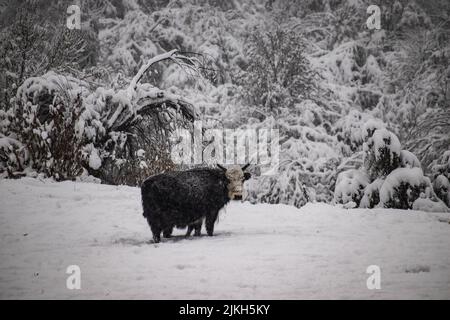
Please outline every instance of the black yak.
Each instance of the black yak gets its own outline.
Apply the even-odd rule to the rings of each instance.
[[[168,172],[152,176],[146,179],[141,186],[141,192],[144,215],[152,231],[154,242],[159,243],[162,231],[164,237],[170,237],[174,227],[181,228],[188,227],[187,236],[195,229],[195,235],[200,236],[202,223],[204,218],[208,236],[213,236],[214,225],[220,210],[231,200],[242,200],[243,188],[244,181],[250,179],[250,173],[244,171],[248,166],[248,164],[243,167],[235,166],[227,170],[218,164],[219,169],[207,168],[199,168],[183,171]]]

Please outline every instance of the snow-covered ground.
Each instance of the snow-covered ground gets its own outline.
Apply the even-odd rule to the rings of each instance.
[[[139,188],[68,182],[56,183],[27,178],[20,180],[0,180],[0,299],[16,298],[99,299],[107,298],[182,299],[300,299],[373,298],[377,299],[406,298],[450,298],[450,218],[448,213],[428,213],[413,211],[375,209],[361,209],[347,210],[323,204],[310,204],[300,209],[283,205],[252,205],[248,203],[231,203],[221,215],[213,237],[183,238],[184,230],[178,230],[173,238],[156,245],[151,242],[151,233],[142,215]],[[81,269],[81,290],[66,289],[66,267],[77,264]],[[381,269],[381,290],[368,290],[366,283],[369,275],[366,270],[369,265],[378,265]]]

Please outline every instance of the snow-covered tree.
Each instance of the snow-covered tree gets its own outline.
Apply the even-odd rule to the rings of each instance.
[[[269,27],[265,26],[258,26],[251,33],[248,40],[246,51],[248,63],[242,80],[242,84],[245,90],[244,92],[249,102],[270,112],[276,113],[279,108],[284,107],[289,107],[302,99],[311,98],[315,92],[315,80],[314,73],[305,55],[305,49],[304,40],[299,34],[292,30],[286,29],[279,25]]]
[[[14,97],[15,91],[27,77],[39,76],[51,70],[65,71],[72,70],[81,70],[94,66],[98,57],[95,43],[96,34],[94,28],[88,24],[83,24],[82,30],[70,30],[65,25],[66,21],[64,16],[58,13],[67,11],[68,4],[63,1],[32,1],[10,2],[0,16],[3,25],[0,35],[0,85],[3,89],[0,98],[0,107],[6,108],[10,99]],[[85,18],[90,15],[86,13]]]

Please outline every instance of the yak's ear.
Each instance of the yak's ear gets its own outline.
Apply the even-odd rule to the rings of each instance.
[[[244,180],[249,180],[251,178],[251,174],[248,172],[244,172]]]
[[[227,171],[227,169],[219,164],[216,165],[225,172]]]

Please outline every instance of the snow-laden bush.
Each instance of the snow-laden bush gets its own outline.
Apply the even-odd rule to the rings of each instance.
[[[384,182],[384,180],[382,179],[375,179],[373,182],[366,186],[363,196],[360,203],[360,208],[374,208],[380,201],[380,189]]]
[[[433,198],[433,192],[431,183],[429,178],[423,175],[423,171],[419,168],[397,168],[389,174],[380,189],[380,205],[387,208],[408,209],[412,209],[414,201],[420,198],[422,193],[428,198]]]
[[[449,180],[446,176],[442,175],[439,175],[434,181],[433,185],[434,191],[439,199],[441,199],[449,208],[450,206],[450,184]]]
[[[446,202],[448,189],[443,178],[439,178],[435,183],[435,190],[440,190],[440,197],[444,202],[440,201],[434,192],[429,178],[424,176],[420,162],[414,154],[406,150],[401,150],[401,145],[397,137],[392,133],[385,129],[377,129],[378,125],[368,123],[364,131],[367,135],[364,145],[364,168],[368,173],[370,182],[364,188],[362,198],[359,204],[360,208],[373,208],[377,206],[402,209],[412,209],[415,202],[415,208],[421,208],[426,211],[431,211],[442,210]],[[341,187],[337,182],[335,193],[335,199],[339,200],[342,193]],[[339,183],[346,180],[338,178]],[[356,187],[354,193],[357,194]],[[346,184],[351,185],[350,181]]]
[[[386,176],[400,165],[401,161],[400,157],[401,153],[401,145],[396,135],[385,129],[376,129],[371,137],[369,137],[363,147],[364,151],[364,166],[370,177],[373,180],[379,177]]]
[[[8,177],[14,177],[29,174],[40,173],[48,177],[53,177],[58,180],[72,179],[83,173],[83,168],[88,167],[90,153],[86,153],[85,145],[89,138],[79,133],[79,125],[85,110],[84,99],[89,92],[89,86],[84,82],[72,77],[59,75],[50,72],[40,77],[31,77],[24,81],[23,85],[18,88],[16,96],[10,108],[2,115],[1,130],[8,140],[15,139],[20,143],[23,153],[19,160],[14,150],[10,148],[8,164],[2,156],[0,167],[7,167]]]
[[[340,173],[337,178],[334,196],[334,202],[341,204],[346,204],[352,202],[354,203],[354,206],[359,206],[364,193],[364,190],[369,183],[370,183],[369,178],[365,172],[358,170],[352,169]]]
[[[23,175],[26,168],[59,180],[73,178],[81,174],[85,159],[82,150],[83,140],[79,139],[75,128],[83,111],[81,90],[73,90],[76,80],[70,77],[66,78],[59,77],[50,72],[47,78],[28,78],[18,90],[15,102],[11,108],[3,114],[2,130],[9,141],[18,140],[13,144],[17,146],[20,141],[22,156],[18,155],[14,148],[9,148],[9,161],[2,161],[1,167],[6,167],[9,178]],[[3,147],[3,152],[7,152]]]

